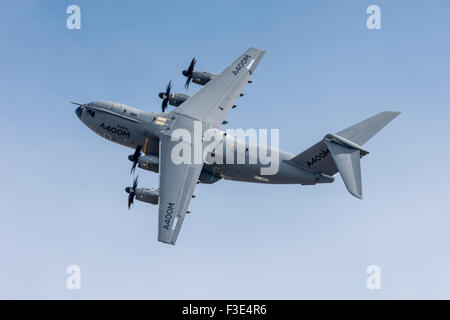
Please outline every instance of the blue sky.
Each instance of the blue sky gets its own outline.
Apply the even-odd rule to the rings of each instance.
[[[0,298],[53,298],[68,299],[127,298],[176,299],[263,298],[267,299],[336,298],[378,299],[383,298],[450,298],[450,233],[449,170],[450,30],[449,1],[163,1],[8,1],[0,3],[0,107],[0,144]],[[268,51],[236,108],[228,115],[229,128],[280,128],[280,148],[297,154],[325,136],[384,110],[402,111],[401,115],[364,146],[371,152],[362,162],[364,201],[349,196],[339,176],[333,184],[313,186],[280,186],[247,184],[227,181],[198,186],[176,246],[157,243],[157,207],[137,202],[129,213],[124,187],[131,183],[129,155],[132,151],[99,138],[79,121],[68,101],[113,100],[147,110],[160,110],[158,94],[172,78],[175,90],[184,90],[181,72],[195,55],[198,60],[197,68],[217,73],[251,45]],[[81,6],[82,30],[67,30],[65,8],[73,3]],[[81,266],[82,287],[80,291],[66,289],[66,267],[73,264]],[[366,289],[366,267],[375,264],[381,267],[382,290]],[[366,29],[366,8],[372,4],[380,5],[382,30]],[[157,174],[140,171],[141,186],[157,186]],[[190,94],[199,88],[192,84]]]

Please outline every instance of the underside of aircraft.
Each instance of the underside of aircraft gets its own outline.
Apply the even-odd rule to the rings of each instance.
[[[219,74],[194,70],[197,60],[193,58],[187,69],[181,72],[186,78],[185,88],[192,82],[203,86],[192,96],[182,93],[172,93],[172,83],[168,84],[165,91],[158,94],[162,101],[161,112],[148,112],[119,103],[96,101],[85,104],[77,103],[76,113],[80,120],[103,138],[134,149],[136,151],[128,159],[133,163],[131,173],[138,168],[159,173],[159,185],[158,189],[146,188],[139,188],[137,176],[133,182],[133,186],[127,188],[129,208],[135,199],[159,206],[158,241],[170,244],[175,244],[195,189],[196,183],[213,183],[223,179],[248,182],[275,184],[296,184],[309,185],[334,182],[334,176],[339,172],[347,189],[353,196],[362,199],[362,188],[360,159],[369,153],[361,147],[380,130],[396,117],[400,112],[385,111],[338,132],[325,134],[323,138],[306,150],[296,155],[278,150],[270,149],[270,154],[277,154],[278,167],[276,173],[266,175],[261,173],[264,166],[262,162],[237,164],[224,162],[220,163],[217,159],[223,160],[218,154],[231,153],[246,160],[250,160],[249,147],[245,142],[226,142],[232,139],[219,129],[226,122],[226,116],[234,108],[246,85],[251,82],[250,78],[266,52],[255,48],[249,48]],[[197,147],[190,139],[181,139],[175,134],[182,130],[194,135],[200,124],[200,146],[202,151],[208,147],[206,136],[211,130],[225,141],[222,148],[208,152],[208,156],[215,158],[213,162],[197,161],[174,162],[174,149],[192,150],[193,155]],[[175,106],[174,110],[166,112],[168,105]]]

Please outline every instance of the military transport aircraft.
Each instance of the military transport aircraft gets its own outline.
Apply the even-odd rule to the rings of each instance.
[[[250,47],[230,65],[217,75],[207,72],[200,72],[193,70],[197,60],[192,59],[188,69],[181,72],[186,78],[186,89],[191,81],[204,86],[192,96],[179,93],[171,93],[171,82],[159,96],[162,100],[162,112],[148,112],[120,103],[95,101],[85,104],[77,103],[76,115],[87,126],[102,137],[136,150],[129,158],[132,163],[132,173],[137,167],[159,173],[159,189],[138,188],[137,176],[133,182],[133,186],[125,189],[128,194],[128,207],[135,199],[159,206],[159,224],[158,241],[175,245],[183,220],[188,212],[188,207],[197,183],[211,184],[221,179],[272,184],[293,184],[310,185],[333,182],[335,173],[339,172],[348,191],[357,198],[362,198],[360,159],[369,153],[361,146],[399,114],[399,112],[383,112],[336,133],[328,133],[318,142],[298,155],[276,150],[279,156],[279,167],[276,174],[263,176],[260,169],[265,165],[260,161],[247,161],[243,164],[221,162],[175,163],[171,157],[172,149],[180,143],[192,148],[193,141],[178,141],[171,136],[174,131],[181,128],[193,133],[196,121],[201,123],[201,135],[208,130],[216,130],[225,140],[232,139],[232,143],[224,143],[224,152],[240,153],[243,158],[249,160],[248,147],[247,142],[237,141],[219,129],[222,124],[226,123],[225,119],[244,89],[266,51]],[[168,103],[177,107],[173,111],[165,112]]]

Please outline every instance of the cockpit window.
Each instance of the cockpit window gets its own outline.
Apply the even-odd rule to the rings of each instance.
[[[90,109],[89,109],[85,112],[88,114],[92,117],[95,117],[95,111],[94,111]]]

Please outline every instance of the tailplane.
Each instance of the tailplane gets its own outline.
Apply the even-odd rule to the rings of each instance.
[[[400,114],[400,112],[386,111],[378,114],[360,122],[343,130],[338,132],[337,135],[347,139],[359,145],[363,145],[365,143],[396,117]]]
[[[362,199],[362,186],[361,179],[360,158],[368,154],[361,146],[397,116],[400,112],[385,111],[358,123],[334,134],[327,134],[322,140],[303,152],[289,160],[296,165],[303,167],[314,172],[333,175],[339,172],[348,191],[357,198]]]

